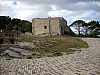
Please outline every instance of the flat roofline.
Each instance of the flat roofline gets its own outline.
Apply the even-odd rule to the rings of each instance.
[[[45,19],[52,18],[50,19],[59,18],[64,18],[62,17],[49,17],[45,18],[34,18],[31,20],[38,19]]]

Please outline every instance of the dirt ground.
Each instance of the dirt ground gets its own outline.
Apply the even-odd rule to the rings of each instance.
[[[31,60],[33,59],[20,59],[6,60],[2,60],[1,58],[0,63],[0,75],[100,75],[100,38],[81,38],[88,43],[90,47],[86,49],[80,49],[83,51],[79,52],[75,52],[74,54],[67,55],[56,57],[50,57],[35,59]]]

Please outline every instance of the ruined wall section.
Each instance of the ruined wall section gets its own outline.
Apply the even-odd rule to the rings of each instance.
[[[45,34],[45,33],[49,33],[49,24],[48,26],[49,22],[48,19],[33,19],[32,23],[33,21],[32,25],[32,29],[33,27],[32,31],[34,35]]]
[[[57,35],[63,35],[65,33],[67,26],[67,22],[64,18],[60,17],[49,17],[47,18],[34,18],[32,22],[32,31],[34,35],[44,34]]]
[[[52,35],[60,35],[61,34],[60,32],[60,28],[59,24],[60,26],[59,22],[59,18],[51,18],[50,20],[51,32]]]

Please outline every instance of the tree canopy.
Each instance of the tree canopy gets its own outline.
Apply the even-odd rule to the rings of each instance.
[[[11,28],[11,18],[8,16],[0,16],[0,30],[5,30],[3,31],[7,30],[10,30]]]
[[[85,21],[81,20],[76,20],[78,21],[74,21],[70,26],[71,28],[71,26],[75,28],[78,32],[78,35],[81,35],[81,27],[87,26],[86,25]]]
[[[8,16],[0,16],[0,30],[7,31],[12,30],[16,30],[24,33],[25,32],[32,32],[32,23],[26,20],[23,20],[15,18],[12,19]]]
[[[88,22],[88,24],[86,24],[90,27],[88,28],[92,30],[94,29],[97,28],[100,28],[100,25],[98,21],[93,21],[95,20]]]
[[[70,25],[70,27],[74,27],[77,31],[78,32],[78,35],[83,35],[82,31],[84,31],[84,34],[86,37],[89,31],[93,32],[94,29],[99,28],[100,29],[100,25],[98,21],[93,20],[87,23],[85,21],[82,20],[77,20],[75,21]],[[82,30],[83,29],[83,30]]]

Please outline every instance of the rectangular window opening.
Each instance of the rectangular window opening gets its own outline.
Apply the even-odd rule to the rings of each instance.
[[[44,29],[47,29],[47,26],[44,26]]]

